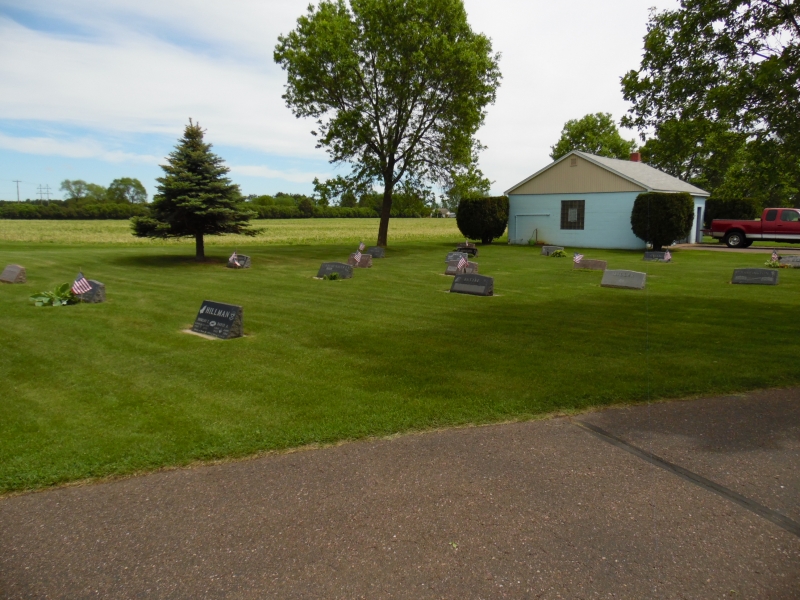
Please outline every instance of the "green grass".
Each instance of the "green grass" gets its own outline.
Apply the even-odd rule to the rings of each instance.
[[[729,285],[733,267],[762,267],[764,256],[675,250],[673,264],[644,263],[639,252],[587,251],[587,258],[607,259],[611,267],[649,271],[645,292],[600,288],[600,272],[572,271],[570,258],[542,258],[537,248],[496,245],[479,249],[480,270],[495,277],[496,297],[486,298],[447,294],[451,279],[442,275],[445,253],[460,239],[456,232],[445,241],[404,241],[391,245],[386,259],[344,281],[313,280],[320,262],[345,259],[355,246],[350,242],[312,245],[236,245],[253,259],[253,269],[238,271],[223,268],[233,244],[208,248],[214,262],[195,264],[189,246],[160,245],[17,243],[0,240],[0,266],[16,262],[27,267],[29,284],[0,286],[1,325],[0,491],[30,489],[90,477],[99,477],[309,444],[469,423],[484,423],[624,402],[800,384],[800,341],[794,321],[800,301],[800,270],[781,270],[779,287]],[[212,342],[180,331],[190,326],[203,298],[243,305],[245,339]],[[107,304],[36,309],[27,296],[73,278],[78,268],[107,285]],[[413,220],[423,228],[435,220]],[[363,234],[339,233],[356,241]]]

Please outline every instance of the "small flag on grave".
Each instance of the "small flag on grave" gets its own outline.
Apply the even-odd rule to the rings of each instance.
[[[92,287],[80,271],[77,276],[71,289],[72,292],[77,295],[84,294],[91,291]]]
[[[457,265],[457,269],[461,269],[467,267],[468,263],[467,259],[463,256],[461,256]]]
[[[664,254],[664,261],[667,262],[671,261],[671,254],[669,250],[666,250]]]
[[[355,258],[356,263],[360,263],[362,256],[362,255],[359,249],[354,255],[354,260]]]
[[[229,259],[229,262],[232,262],[237,265],[240,265],[236,251],[235,250]]]
[[[574,252],[573,262],[575,263],[579,263],[583,260],[584,256],[583,254],[575,253]]]
[[[779,258],[776,251],[773,250],[772,256],[771,257],[771,261],[774,262],[778,262]]]
[[[365,249],[365,245],[362,241],[359,245],[358,249],[359,251],[363,251]]]

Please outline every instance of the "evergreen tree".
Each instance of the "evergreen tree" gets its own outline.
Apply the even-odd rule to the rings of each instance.
[[[232,183],[226,175],[229,171],[220,157],[210,151],[211,145],[203,141],[204,129],[190,120],[183,136],[169,157],[166,165],[160,165],[166,175],[157,179],[159,184],[151,206],[151,217],[135,217],[132,221],[133,234],[138,237],[164,238],[177,237],[194,237],[196,242],[196,261],[204,260],[204,236],[230,233],[254,235],[255,231],[248,228],[248,221],[255,214],[244,207],[238,185]]]

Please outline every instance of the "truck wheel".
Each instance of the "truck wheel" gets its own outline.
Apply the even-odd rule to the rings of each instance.
[[[727,246],[731,248],[744,248],[747,241],[745,235],[740,232],[736,231],[727,234],[724,240]]]

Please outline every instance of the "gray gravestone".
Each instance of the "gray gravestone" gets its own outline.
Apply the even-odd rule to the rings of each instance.
[[[228,268],[238,269],[251,268],[251,260],[249,256],[245,255],[237,255],[235,262],[232,258],[229,258],[227,265]]]
[[[353,267],[347,264],[336,262],[330,262],[322,264],[316,277],[321,278],[334,272],[339,274],[340,278],[345,279],[352,278],[353,274]]]
[[[447,262],[446,270],[444,274],[452,276],[465,272],[465,268],[463,266],[460,270],[458,267],[459,260],[453,260]]]
[[[371,247],[367,249],[366,253],[372,256],[373,259],[379,259],[385,258],[385,249],[381,247]]]
[[[602,260],[590,259],[583,259],[578,262],[573,262],[573,269],[596,270],[605,271],[607,267],[607,261]]]
[[[601,282],[601,286],[606,287],[620,288],[639,289],[644,289],[646,281],[646,273],[624,270],[605,270]]]
[[[482,296],[493,296],[493,278],[491,277],[474,274],[457,274],[451,286],[450,292]]]
[[[472,262],[468,262],[467,265],[464,270],[464,273],[469,274],[476,274],[479,272],[478,269],[478,263]]]
[[[348,265],[359,268],[372,268],[372,257],[370,254],[362,253],[361,257],[357,262],[355,257],[355,253],[352,253],[348,259]]]
[[[671,259],[667,260],[666,256],[666,252],[658,251],[659,252],[653,251],[648,251],[644,253],[643,261],[671,262]]]
[[[756,268],[744,268],[742,269],[735,269],[731,283],[738,284],[778,285],[778,271],[774,269]]]
[[[455,251],[459,252],[466,253],[474,257],[478,255],[478,249],[475,244],[471,243],[459,243]]]
[[[458,261],[463,257],[466,261],[470,258],[467,253],[459,252],[448,252],[445,262]]]
[[[82,302],[89,303],[100,303],[105,302],[106,298],[105,284],[95,280],[87,280],[92,289],[78,296]]]
[[[0,275],[0,282],[5,283],[26,283],[26,272],[25,268],[19,265],[12,265],[14,264],[6,266]]]
[[[559,250],[564,250],[564,247],[558,246],[546,245],[542,247],[541,255],[550,256],[554,251]]]
[[[788,265],[793,268],[800,268],[800,255],[787,255],[779,257],[779,261],[781,265]]]
[[[243,308],[239,306],[204,300],[199,311],[191,331],[223,339],[229,339],[243,336]]]

